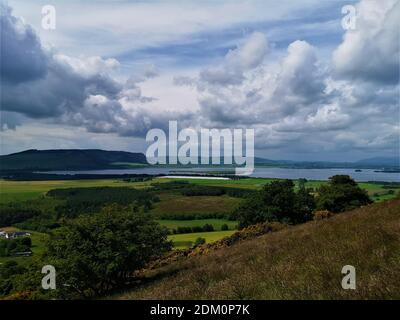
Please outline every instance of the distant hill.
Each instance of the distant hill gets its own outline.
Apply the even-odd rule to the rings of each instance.
[[[43,171],[48,170],[81,170],[102,169],[123,167],[123,165],[113,165],[116,163],[128,163],[147,164],[146,159],[144,154],[140,153],[135,153],[120,151],[108,151],[93,149],[71,149],[49,150],[39,150],[34,149],[16,153],[0,156],[0,170],[18,170],[35,171],[39,170]]]
[[[70,149],[40,150],[32,149],[16,153],[0,156],[0,171],[39,171],[62,170],[76,170],[107,169],[128,168],[135,164],[147,165],[146,156],[142,153],[134,153],[122,151],[108,151],[96,149]],[[398,169],[400,166],[400,160],[396,158],[379,157],[361,160],[356,162],[343,162],[309,161],[274,160],[255,157],[255,165],[260,166],[291,168],[302,168],[306,169],[313,168],[355,168]],[[224,163],[222,158],[221,163]],[[209,162],[211,164],[211,158]]]
[[[398,158],[392,157],[394,158],[388,157],[373,157],[375,158],[370,158],[361,160],[356,162],[356,164],[365,165],[377,165],[394,167],[397,166],[397,167],[400,166],[400,159]]]
[[[107,298],[111,299],[163,299],[219,299],[223,300],[260,299],[400,299],[399,265],[400,253],[398,249],[400,245],[400,198],[363,207],[350,212],[341,213],[327,220],[309,222],[262,235],[254,239],[243,239],[235,243],[235,235],[219,242],[231,245],[218,248],[212,244],[205,245],[185,254],[181,259],[168,261],[144,272],[143,277],[143,285]],[[343,290],[341,286],[342,276],[341,269],[346,265],[355,265],[357,278],[357,290]],[[204,254],[196,255],[200,250]]]
[[[389,168],[400,168],[400,158],[380,157],[365,159],[354,162],[342,162],[320,161],[303,161],[281,160],[273,160],[255,157],[255,164],[261,166],[274,166],[278,167],[301,168],[322,168],[361,168],[359,169],[368,168],[376,169]]]

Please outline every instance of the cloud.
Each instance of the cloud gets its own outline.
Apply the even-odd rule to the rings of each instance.
[[[47,59],[39,40],[34,31],[31,27],[25,24],[19,19],[11,15],[11,8],[0,2],[0,12],[1,26],[0,30],[1,48],[1,54],[0,58],[1,66],[2,81],[17,83],[25,82],[39,78],[45,75],[47,68]]]
[[[333,62],[335,70],[338,76],[354,79],[384,83],[395,84],[399,82],[399,70],[400,66],[399,57],[400,53],[399,49],[400,11],[400,1],[396,0],[368,1],[363,0],[356,5],[356,11],[357,17],[355,30],[347,30],[344,36],[343,41],[333,53]]]
[[[174,79],[177,85],[188,85],[196,88],[200,107],[201,121],[215,126],[232,125],[251,125],[275,123],[288,116],[298,113],[315,112],[316,105],[325,103],[330,97],[325,93],[324,70],[320,68],[314,47],[304,41],[295,41],[288,46],[286,55],[278,62],[265,62],[267,51],[267,41],[264,34],[254,33],[247,38],[242,45],[233,50],[228,52],[221,64],[201,71],[198,78],[193,79],[185,78]]]
[[[398,149],[398,55],[398,1],[387,0],[383,2],[361,1],[357,6],[358,18],[356,31],[344,31],[340,26],[340,13],[334,22],[330,9],[337,8],[336,3],[321,7],[322,12],[328,11],[329,22],[322,16],[313,20],[307,10],[307,17],[299,20],[292,14],[289,22],[280,20],[274,25],[274,11],[270,11],[268,20],[260,13],[252,22],[256,5],[249,2],[225,6],[221,3],[193,13],[193,18],[189,19],[182,14],[190,5],[182,11],[172,13],[180,18],[170,25],[166,19],[159,20],[140,16],[139,12],[147,12],[155,5],[135,4],[141,8],[133,14],[141,18],[129,25],[116,20],[120,16],[123,21],[128,21],[132,10],[111,10],[112,19],[110,29],[95,40],[102,46],[94,54],[74,56],[64,50],[49,49],[40,42],[52,36],[42,31],[40,40],[32,27],[13,15],[7,6],[1,15],[2,31],[2,129],[8,132],[7,138],[14,132],[21,144],[24,126],[36,123],[39,128],[45,123],[44,130],[50,125],[88,132],[90,136],[109,136],[119,140],[129,136],[143,137],[149,128],[167,128],[169,120],[178,120],[182,127],[255,127],[257,148],[290,154],[305,154],[309,157],[336,154],[340,158],[343,152],[380,152],[392,153]],[[89,41],[88,36],[100,32],[93,29],[95,20],[101,31],[108,27],[92,17],[87,23],[79,14],[68,23],[76,22],[78,27],[62,25],[66,19],[59,19],[63,30],[72,30],[70,36],[82,32],[82,37],[77,37],[77,43],[72,51],[82,47],[82,41]],[[121,41],[134,52],[138,48],[159,48],[166,59],[161,66],[149,63],[161,56],[144,50],[145,59],[135,60],[135,54],[116,59],[98,55],[115,50],[122,52],[112,44]],[[336,38],[312,41],[321,38],[296,35],[297,23],[307,20],[311,29],[329,24],[330,35],[335,34]],[[216,12],[225,8],[233,10],[235,18],[206,25]],[[177,56],[205,56],[200,65],[188,60],[177,67]],[[213,55],[208,58],[208,51],[202,48],[210,37]],[[170,12],[174,6],[156,5],[158,12]],[[239,15],[240,7],[248,10],[244,20]],[[239,31],[246,28],[243,20],[252,21],[249,30]],[[52,33],[59,43],[65,38],[58,33]],[[236,32],[231,36],[227,36],[227,26]],[[103,20],[105,12],[103,7],[98,12]],[[326,34],[324,30],[314,31],[322,37]],[[177,37],[189,46],[180,46]],[[149,39],[142,36],[150,29]],[[180,30],[179,34],[173,34],[174,27]],[[196,38],[205,30],[200,42]],[[344,35],[342,42],[339,37],[343,31]],[[80,140],[74,136],[74,144]]]
[[[201,70],[198,77],[185,77],[174,79],[177,85],[185,85],[196,90],[200,107],[198,122],[204,126],[227,127],[252,127],[256,129],[256,148],[288,150],[295,152],[330,152],[342,150],[350,151],[352,147],[358,150],[394,150],[396,146],[395,135],[397,131],[396,120],[392,115],[398,113],[398,86],[389,84],[379,85],[369,82],[351,82],[347,78],[337,79],[332,66],[319,60],[317,48],[305,41],[297,40],[289,44],[285,55],[280,56],[278,62],[271,59],[266,50],[259,50],[264,54],[263,58],[257,58],[255,63],[241,64],[237,61],[246,60],[241,48],[255,48],[254,44],[261,36],[251,36],[244,41],[243,45],[228,53],[220,64]],[[349,53],[348,59],[354,59]],[[382,128],[382,123],[389,127]]]
[[[232,84],[233,85],[242,83],[244,79],[244,72],[255,68],[261,64],[267,52],[268,48],[267,41],[264,34],[257,32],[253,32],[243,45],[239,46],[235,49],[228,52],[225,57],[223,64],[215,68],[211,68],[201,71],[200,76],[201,80],[208,83],[220,85]]]
[[[146,105],[156,99],[152,97],[143,96],[139,84],[158,75],[156,68],[152,65],[148,65],[139,73],[131,76],[125,83],[114,79],[112,75],[120,66],[119,62],[113,58],[104,59],[98,56],[84,57],[73,57],[53,51],[45,50],[32,28],[20,19],[13,16],[10,8],[6,6],[1,15],[2,34],[6,35],[2,39],[3,50],[1,63],[2,67],[2,91],[1,100],[2,110],[11,114],[18,113],[30,118],[50,120],[54,123],[85,127],[89,132],[104,133],[114,133],[124,136],[143,136],[152,126],[170,118],[179,120],[181,113],[165,111],[161,116],[151,111]],[[15,128],[18,123],[9,117],[7,128]]]

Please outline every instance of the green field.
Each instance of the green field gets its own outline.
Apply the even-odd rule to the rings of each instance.
[[[215,231],[216,230],[221,230],[221,226],[225,224],[228,225],[229,230],[235,230],[237,227],[238,222],[225,219],[198,219],[194,220],[155,220],[158,222],[169,229],[175,229],[179,227],[197,227],[197,226],[201,227],[205,225],[205,224],[209,224],[213,226]]]
[[[70,180],[48,181],[12,181],[0,180],[0,203],[5,203],[15,201],[22,201],[35,199],[43,195],[48,191],[52,189],[59,188],[88,187],[105,186],[116,186],[121,187],[123,186],[139,188],[149,187],[153,183],[162,183],[174,181],[187,181],[193,184],[211,186],[219,186],[240,188],[249,189],[260,189],[263,185],[277,179],[259,178],[251,178],[236,180],[219,180],[197,179],[177,179],[157,178],[150,181],[140,182],[124,182],[121,180],[113,179],[91,180]],[[376,193],[381,194],[385,193],[389,190],[382,188],[382,184],[368,183],[358,183],[362,188],[366,189],[371,196]],[[305,185],[308,187],[316,188],[327,181],[310,181]],[[384,196],[383,198],[378,200],[394,198],[394,196]]]
[[[172,241],[176,249],[183,249],[191,247],[197,238],[205,238],[207,243],[213,242],[229,236],[233,234],[236,231],[230,230],[226,231],[222,231],[206,232],[197,233],[183,234],[171,235],[167,238]]]
[[[174,214],[179,213],[187,215],[195,215],[200,219],[202,215],[218,213],[218,214],[230,213],[239,203],[241,199],[227,196],[200,196],[190,197],[172,193],[163,193],[160,197],[161,201],[155,204],[151,212],[156,217],[162,219],[163,215],[167,217]]]
[[[236,228],[237,222],[224,219],[217,219],[209,215],[216,214],[222,217],[231,212],[239,203],[241,199],[228,196],[182,196],[179,190],[163,190],[158,193],[161,202],[154,203],[150,212],[160,223],[171,230],[180,227],[188,227],[203,226],[208,223],[214,226],[215,232],[180,234],[170,236],[177,248],[182,248],[191,246],[197,237],[205,237],[208,242],[214,241],[232,233]],[[0,180],[0,203],[35,201],[34,205],[46,212],[53,211],[58,202],[54,199],[44,196],[49,190],[57,188],[92,187],[98,187],[102,186],[117,187],[147,188],[156,183],[165,183],[173,181],[186,181],[192,184],[207,186],[214,186],[251,189],[256,190],[275,179],[259,178],[250,178],[235,180],[183,179],[156,178],[150,181],[140,182],[126,182],[116,179],[82,180],[40,181],[10,181]],[[374,183],[359,183],[360,187],[366,190],[373,200],[377,202],[392,199],[399,193],[399,189],[393,189],[396,194],[388,194],[389,189],[385,189],[382,184]],[[38,255],[44,248],[44,239],[48,236],[42,233],[32,232],[33,248],[33,256]],[[307,181],[306,186],[316,189],[327,181]],[[223,224],[228,224],[229,231],[220,231]],[[28,258],[19,257],[11,259],[23,260]],[[1,262],[12,258],[0,258]],[[181,218],[174,218],[176,214],[180,214]]]
[[[4,203],[16,201],[23,201],[36,199],[43,195],[51,189],[62,188],[87,187],[98,187],[102,186],[119,187],[129,187],[142,188],[150,186],[153,181],[137,182],[133,183],[129,182],[123,182],[122,180],[110,179],[104,179],[102,180],[68,180],[46,181],[12,181],[0,180],[0,203]]]

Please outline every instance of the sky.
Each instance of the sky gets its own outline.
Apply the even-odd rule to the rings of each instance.
[[[256,156],[274,159],[318,161],[354,161],[365,158],[399,155],[400,130],[399,83],[400,0],[323,1],[317,0],[290,1],[286,0],[144,1],[101,0],[87,1],[40,1],[0,0],[1,16],[1,155],[31,149],[89,148],[145,152],[147,145],[144,138],[151,128],[168,129],[168,120],[177,120],[180,128],[251,128],[255,130]],[[42,7],[50,3],[56,11],[55,30],[42,27]],[[342,14],[342,7],[350,4],[355,10],[355,23],[351,25],[342,23],[348,12]]]

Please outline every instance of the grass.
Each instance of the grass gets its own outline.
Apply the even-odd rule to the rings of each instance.
[[[160,181],[163,180],[164,182],[179,181],[186,181],[193,184],[209,186],[218,186],[238,188],[251,189],[260,189],[263,185],[277,179],[261,178],[250,178],[235,180],[221,180],[199,179],[191,179],[179,178],[171,179],[165,178],[163,179],[159,179]]]
[[[129,187],[142,188],[147,187],[153,182],[149,181],[132,183],[114,179],[104,179],[100,180],[74,180],[40,181],[12,181],[0,180],[0,203],[5,203],[19,201],[33,200],[42,196],[51,189],[62,188],[89,187],[111,186],[120,187]]]
[[[237,228],[238,222],[225,219],[197,219],[193,220],[157,220],[160,224],[168,228],[169,229],[175,229],[179,227],[197,227],[195,226],[203,227],[205,224],[209,224],[213,226],[215,231],[216,230],[221,230],[221,226],[225,224],[228,226],[229,230],[234,230]]]
[[[161,201],[155,204],[151,212],[156,218],[170,217],[176,214],[188,215],[192,216],[194,215],[200,217],[207,214],[223,214],[231,212],[233,208],[237,206],[242,199],[225,196],[198,196],[190,197],[172,193],[163,193],[160,197]]]
[[[114,299],[293,299],[400,299],[400,200],[391,200],[381,203],[377,203],[349,212],[339,214],[327,220],[312,222],[288,228],[253,239],[245,241],[224,249],[212,251],[204,255],[189,257],[182,261],[174,262],[149,273],[150,282],[134,290],[113,296]],[[341,286],[342,277],[341,270],[344,265],[353,265],[356,269],[356,290],[343,290]]]
[[[138,188],[142,188],[149,187],[153,182],[162,183],[179,180],[183,181],[187,181],[194,184],[210,186],[219,186],[240,188],[249,189],[261,189],[263,185],[277,179],[259,178],[251,178],[235,180],[224,180],[190,179],[156,179],[150,181],[138,182],[126,182],[116,179],[82,180],[69,180],[47,181],[12,181],[0,180],[0,203],[6,203],[16,201],[23,201],[36,199],[43,195],[49,190],[57,188],[90,187],[103,186],[124,186]],[[387,189],[382,189],[383,185],[372,183],[358,183],[362,188],[367,190],[370,195],[376,194],[383,194],[387,193]],[[323,184],[327,181],[308,181],[307,187],[316,188]],[[385,199],[395,198],[389,195],[382,198]],[[373,197],[374,200],[381,199],[381,197]]]
[[[229,231],[223,231],[205,232],[195,233],[183,234],[171,235],[167,238],[172,241],[175,249],[183,249],[191,247],[194,243],[197,238],[205,238],[207,244],[221,239],[228,236],[232,235],[235,231],[231,230],[227,230]]]

